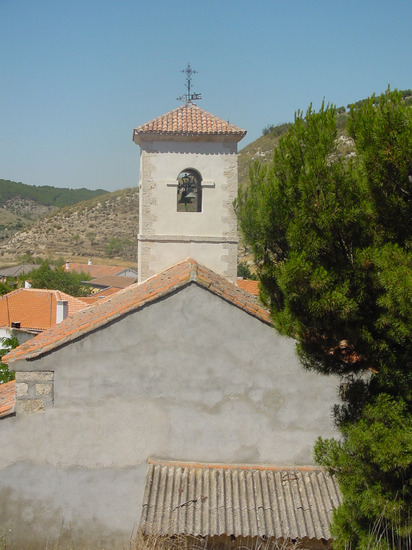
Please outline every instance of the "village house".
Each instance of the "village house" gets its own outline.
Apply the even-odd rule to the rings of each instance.
[[[58,290],[21,288],[0,297],[0,349],[2,338],[16,337],[20,344],[64,320],[68,316],[88,306],[81,298],[76,298]]]
[[[18,265],[9,267],[0,268],[0,282],[4,284],[12,282],[13,285],[17,283],[19,278],[27,274],[31,271],[40,267],[40,264],[31,264],[23,263]]]
[[[65,271],[88,274],[91,278],[90,280],[85,280],[84,285],[90,289],[90,294],[86,299],[86,303],[93,303],[101,299],[113,294],[121,289],[125,288],[137,281],[138,277],[137,271],[129,267],[98,265],[94,265],[90,259],[87,264],[75,262],[66,262],[64,267]]]
[[[136,280],[138,276],[137,270],[127,267],[108,265],[93,264],[90,259],[87,264],[66,261],[64,267],[65,271],[89,274],[92,280],[95,279],[112,276],[117,277],[129,277]]]
[[[230,547],[250,542],[302,542],[309,547],[324,547],[330,543],[329,521],[331,512],[341,501],[335,481],[314,465],[312,449],[317,436],[336,436],[331,417],[337,397],[337,379],[303,370],[296,355],[294,342],[273,330],[269,313],[261,306],[255,296],[237,284],[237,226],[232,204],[237,192],[237,144],[246,132],[203,110],[190,102],[134,130],[134,140],[141,150],[139,191],[138,282],[78,312],[10,352],[5,359],[16,372],[16,414],[0,420],[0,529],[17,547],[44,548],[58,541],[59,547],[126,548],[138,527],[147,535],[185,536]]]

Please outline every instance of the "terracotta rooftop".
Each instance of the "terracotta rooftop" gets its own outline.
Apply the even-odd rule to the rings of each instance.
[[[329,525],[333,511],[342,501],[336,480],[320,468],[300,467],[280,467],[265,465],[243,465],[184,463],[149,459],[142,509],[141,526],[145,534],[169,536],[177,535],[204,536],[267,537],[284,540],[331,540]]]
[[[109,266],[103,265],[85,264],[72,262],[68,262],[68,269],[66,266],[64,270],[80,273],[82,272],[90,274],[91,278],[95,278],[109,276],[113,276],[125,270],[125,268],[120,266]]]
[[[120,289],[126,288],[137,281],[137,277],[120,276],[114,275],[106,276],[95,278],[87,282],[87,284],[93,287],[109,288]]]
[[[258,281],[249,279],[238,278],[237,281],[237,285],[244,290],[255,296],[258,296],[259,294]]]
[[[134,129],[133,136],[133,140],[140,145],[142,136],[234,136],[238,142],[246,135],[246,131],[203,110],[196,105],[191,103],[187,103]]]
[[[68,301],[68,314],[70,315],[88,306],[80,299],[71,296],[65,293],[56,290],[38,289],[18,289],[0,297],[0,327],[10,327],[13,322],[20,323],[20,328],[29,330],[42,331],[48,329],[56,324],[56,303],[59,299]]]
[[[117,319],[150,303],[160,299],[190,284],[196,284],[202,287],[267,324],[272,324],[268,311],[259,306],[253,296],[214,272],[191,259],[188,259],[151,278],[141,284],[134,284],[108,298],[96,303],[68,318],[58,325],[19,346],[4,357],[4,361],[10,363],[17,360],[34,358],[81,337]]]
[[[16,396],[16,385],[15,380],[0,385],[0,418],[8,415],[13,413],[14,411]]]
[[[85,302],[87,304],[92,304],[98,302],[98,301],[106,298],[116,293],[122,289],[117,288],[109,287],[111,288],[106,288],[86,297],[82,297],[81,300]]]

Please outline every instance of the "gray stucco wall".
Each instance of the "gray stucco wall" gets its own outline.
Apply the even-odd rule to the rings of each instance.
[[[195,284],[37,360],[12,365],[18,370],[37,370],[54,371],[54,406],[36,414],[22,414],[0,421],[0,534],[6,532],[9,540],[21,544],[30,541],[30,548],[45,548],[45,543],[60,540],[61,549],[69,541],[95,548],[126,548],[139,520],[146,468],[145,463],[148,457],[189,461],[293,465],[312,464],[312,445],[318,435],[333,436],[331,409],[337,398],[337,379],[304,371],[295,355],[294,342],[277,334],[273,329]]]

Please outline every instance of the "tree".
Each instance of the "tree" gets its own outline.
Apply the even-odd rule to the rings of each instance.
[[[412,472],[412,415],[408,413],[404,402],[382,394],[377,399],[375,404],[366,406],[361,420],[353,424],[346,425],[343,430],[345,437],[342,441],[319,439],[315,447],[315,455],[318,461],[337,477],[344,499],[343,505],[334,511],[334,520],[332,526],[332,533],[336,541],[333,548],[345,550],[349,542],[352,547],[371,548],[410,548],[408,541],[411,532]],[[381,545],[376,544],[378,538]]]
[[[74,296],[83,296],[87,295],[89,291],[82,282],[91,279],[90,275],[86,273],[80,273],[65,271],[63,266],[52,268],[46,259],[36,271],[36,269],[28,273],[24,278],[29,279],[33,288],[40,288],[58,290]]]
[[[106,254],[110,257],[114,256],[119,255],[123,252],[128,248],[133,245],[132,241],[128,239],[124,239],[113,237],[107,245],[106,244],[105,250]]]
[[[249,265],[247,261],[239,261],[237,265],[237,276],[246,279],[256,280],[257,278],[256,274],[251,271]]]
[[[0,338],[0,384],[8,382],[15,379],[15,372],[8,369],[8,365],[2,362],[2,357],[8,353],[11,349],[15,349],[19,344],[17,338],[13,337],[8,338]]]
[[[388,92],[352,107],[348,120],[348,131],[355,144],[356,157],[347,158],[339,155],[337,148],[336,109],[332,106],[323,106],[316,114],[310,107],[305,115],[298,111],[293,125],[280,141],[271,164],[264,166],[258,162],[251,166],[249,187],[240,191],[237,203],[238,214],[245,241],[253,250],[263,301],[270,308],[275,326],[279,331],[296,338],[301,361],[305,367],[325,373],[336,373],[342,376],[341,395],[344,403],[334,411],[344,439],[348,437],[347,429],[362,420],[366,405],[374,403],[384,393],[405,404],[405,415],[412,411],[412,241],[411,232],[412,210],[412,109],[404,103],[399,92]]]
[[[13,289],[9,284],[0,282],[0,296],[8,293],[12,291]]]

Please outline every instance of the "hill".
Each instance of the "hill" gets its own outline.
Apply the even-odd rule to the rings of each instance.
[[[138,224],[138,188],[133,188],[105,194],[99,197],[51,212],[35,222],[29,228],[20,230],[6,242],[0,246],[0,263],[4,265],[15,262],[20,257],[28,254],[33,256],[50,257],[62,257],[66,259],[81,258],[96,258],[120,256],[123,260],[136,261],[137,236]]]
[[[259,159],[262,163],[270,162],[273,157],[273,149],[277,146],[280,137],[286,133],[292,122],[285,122],[275,125],[269,125],[262,130],[262,135],[256,140],[248,145],[240,151],[238,164],[239,174],[239,186],[247,185],[248,178],[249,166],[250,162]],[[354,151],[352,141],[347,137],[346,128],[347,119],[351,108],[357,108],[367,100],[363,99],[345,106],[337,107],[337,114],[338,140],[337,146],[339,155],[352,155]],[[412,105],[412,89],[400,90],[403,99],[407,105]]]
[[[18,231],[31,224],[35,221],[49,212],[68,205],[73,205],[82,201],[88,199],[107,193],[107,191],[101,189],[95,190],[89,190],[84,188],[78,189],[58,188],[50,186],[34,186],[8,180],[0,179],[0,244],[6,241],[10,238]]]
[[[90,200],[48,212],[29,227],[19,227],[15,235],[10,235],[7,242],[0,243],[0,264],[4,265],[16,262],[18,258],[27,255],[44,257],[86,260],[91,257],[95,263],[101,258],[116,257],[116,264],[120,261],[135,264],[137,255],[138,207],[138,188],[133,188],[106,194]],[[256,159],[266,162],[270,161],[280,136],[286,131],[288,125],[270,126],[270,130],[239,152],[239,185],[247,185],[249,163]],[[248,252],[240,242],[239,255],[241,259],[250,259]],[[351,144],[342,133],[342,144],[350,153]],[[21,216],[13,222],[23,224],[28,222]],[[15,202],[24,200],[15,198]]]
[[[50,186],[38,186],[25,184],[8,180],[0,179],[0,206],[5,207],[8,205],[14,205],[7,209],[20,214],[24,212],[28,214],[28,209],[24,207],[25,202],[32,203],[46,207],[59,208],[75,204],[101,195],[108,192],[102,189],[95,190],[91,190],[84,188],[77,189],[61,188]]]
[[[27,254],[44,257],[61,257],[72,260],[92,258],[97,264],[99,259],[116,258],[116,264],[122,261],[135,265],[137,253],[138,211],[138,189],[134,188],[105,194],[104,190],[90,191],[86,189],[75,190],[28,186],[24,184],[0,180],[0,217],[0,264],[4,265],[16,262],[18,258]],[[238,159],[239,173],[239,186],[248,185],[249,164],[258,158],[262,163],[270,162],[280,137],[287,131],[290,123],[268,126],[262,131],[263,135],[240,151]],[[354,154],[353,142],[346,134],[346,122],[350,105],[338,108],[338,154],[348,156]],[[248,252],[241,243],[239,247],[239,258],[250,259]],[[406,90],[401,92],[406,102],[412,103],[412,90]],[[100,196],[93,198],[86,196],[89,200],[74,204],[78,198],[89,193]],[[43,216],[29,227],[29,219]],[[65,201],[72,201],[70,204],[58,209]],[[10,194],[15,190],[20,190],[24,194]],[[354,103],[355,108],[365,100]],[[3,182],[10,188],[5,192]],[[4,207],[9,211],[6,218]],[[5,238],[1,241],[2,233]]]

